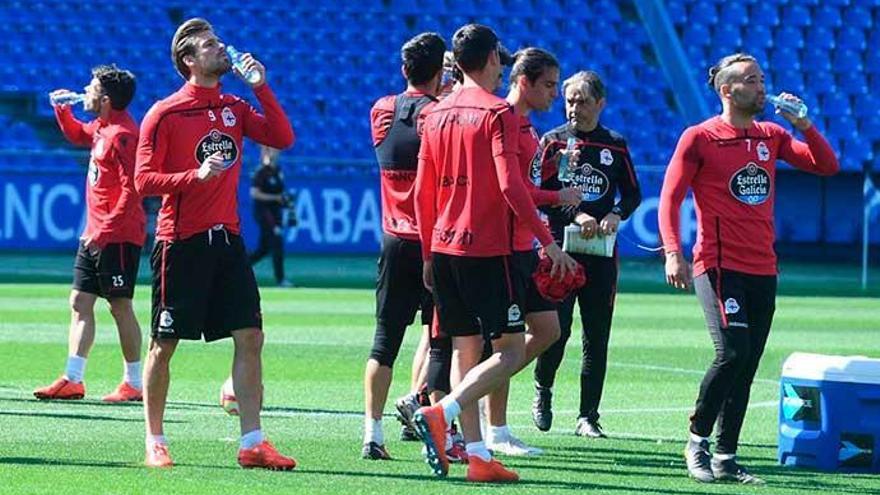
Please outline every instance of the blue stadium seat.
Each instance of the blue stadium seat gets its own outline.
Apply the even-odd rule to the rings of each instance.
[[[834,54],[833,59],[834,66],[833,67],[835,72],[862,71],[863,67],[861,59],[861,53],[858,51],[850,49],[837,49]]]
[[[867,161],[873,159],[873,152],[872,147],[868,141],[862,136],[857,136],[854,138],[843,140],[843,156],[849,161],[858,167],[857,169],[859,170],[863,169],[862,164]]]
[[[531,0],[507,0],[507,11],[512,15],[530,16],[534,14],[534,12]]]
[[[724,2],[720,7],[719,20],[721,24],[731,24],[737,26],[743,26],[749,23],[748,11],[744,2]]]
[[[781,18],[784,19],[784,26],[792,26],[800,28],[811,25],[811,15],[809,7],[803,3],[792,2],[782,7],[782,14]]]
[[[873,49],[866,50],[865,71],[869,74],[880,74],[880,50],[871,48]],[[880,45],[869,45],[873,47]]]
[[[739,26],[734,24],[718,24],[713,31],[712,44],[721,47],[729,52],[736,50],[743,45]]]
[[[666,3],[666,10],[671,22],[677,26],[683,25],[687,19],[687,11],[684,0],[668,0]]]
[[[744,46],[751,48],[756,47],[766,49],[772,48],[773,44],[772,32],[770,26],[759,24],[749,25],[744,31],[743,36]]]
[[[834,33],[832,29],[826,26],[815,26],[815,25],[805,30],[805,47],[819,49],[817,48],[832,49],[835,45]]]
[[[836,90],[835,81],[833,76],[831,73],[822,71],[816,71],[806,73],[806,87],[809,92],[815,95],[821,95]]]
[[[817,26],[823,26],[837,28],[842,25],[842,20],[839,8],[829,3],[824,3],[814,10],[813,23]]]
[[[785,71],[800,70],[801,65],[799,56],[796,49],[789,47],[777,47],[772,50],[770,57],[770,65],[773,70],[778,71]]]
[[[756,26],[765,26],[774,27],[780,25],[780,19],[778,9],[774,2],[758,2],[750,5],[750,13],[749,17],[750,21],[750,27],[753,28]]]
[[[803,74],[801,71],[793,70],[789,70],[785,71],[780,71],[774,74],[772,90],[775,94],[783,91],[798,95],[804,94],[804,87]],[[768,84],[768,91],[772,89]]]
[[[714,3],[708,2],[698,2],[691,5],[690,12],[688,19],[688,23],[696,22],[707,25],[714,25],[718,23],[718,14]]]
[[[866,78],[862,72],[845,72],[837,74],[837,87],[849,95],[860,95],[868,92],[868,86]]]
[[[822,47],[808,45],[804,47],[802,54],[802,60],[805,66],[809,67],[811,71],[819,70],[824,71],[832,71],[831,53],[829,49]]]
[[[859,51],[864,49],[866,45],[865,35],[861,28],[852,26],[845,26],[839,30],[836,39],[836,45],[838,49],[850,49],[855,51]]]
[[[852,107],[854,115],[861,117],[866,117],[876,115],[880,116],[880,97],[874,92],[870,91],[862,95],[855,96]]]
[[[844,8],[843,19],[844,25],[863,29],[868,29],[872,27],[873,21],[871,15],[871,11],[869,7],[857,5],[851,5],[845,9]]]
[[[826,119],[828,133],[840,139],[851,139],[856,137],[858,133],[855,120],[849,116],[838,115],[840,116],[830,116]]]
[[[693,21],[686,24],[683,29],[682,42],[686,45],[691,45],[708,46],[711,41],[711,34],[707,25],[700,22]]]
[[[781,26],[776,29],[773,38],[774,48],[789,48],[798,49],[803,47],[803,33],[800,27],[786,24]]]
[[[859,135],[870,141],[876,141],[880,140],[880,114],[874,114],[869,116],[863,117],[858,120],[858,125]]]
[[[851,115],[850,102],[848,95],[841,92],[831,92],[822,97],[821,111],[824,116],[832,117],[847,116]]]

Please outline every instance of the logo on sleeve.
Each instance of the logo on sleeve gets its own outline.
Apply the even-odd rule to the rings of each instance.
[[[764,161],[768,161],[770,158],[770,152],[768,147],[764,141],[760,141],[757,145],[756,150],[757,150],[758,160],[763,162]]]
[[[770,197],[771,191],[771,185],[770,176],[768,172],[753,162],[749,162],[746,166],[736,171],[730,179],[729,188],[732,195],[738,200],[748,205],[754,206],[762,204]]]
[[[740,306],[737,300],[733,298],[729,298],[724,302],[725,314],[732,315],[738,313],[740,309]]]
[[[588,163],[585,163],[580,166],[578,171],[572,180],[572,186],[583,190],[583,201],[597,201],[603,197],[608,193],[610,185],[608,177],[601,171],[595,168]]]
[[[209,133],[200,140],[195,151],[195,157],[198,163],[202,163],[206,158],[217,152],[221,152],[224,162],[225,168],[229,168],[235,163],[239,156],[239,149],[233,137],[216,129],[212,129]]]
[[[221,114],[223,122],[226,127],[234,127],[236,124],[236,118],[234,112],[228,107],[223,107]]]
[[[600,153],[600,161],[601,165],[606,166],[611,166],[613,163],[613,155],[609,149],[603,148]]]

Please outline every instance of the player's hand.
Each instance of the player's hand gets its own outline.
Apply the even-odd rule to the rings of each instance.
[[[433,288],[433,283],[432,262],[430,259],[423,262],[423,283],[426,289],[432,292]]]
[[[579,213],[575,218],[575,223],[581,227],[581,237],[585,239],[590,239],[599,233],[599,225],[597,220],[589,214],[583,213]]]
[[[569,273],[574,273],[577,268],[577,262],[561,249],[555,242],[552,242],[544,247],[544,251],[547,256],[551,260],[552,264],[550,276],[554,278],[561,279],[565,277]]]
[[[244,77],[242,72],[241,72],[233,65],[233,69],[237,76],[243,80],[244,82],[252,87],[256,87],[265,83],[266,79],[266,70],[264,65],[257,60],[248,52],[242,54],[242,60],[244,72],[247,73],[253,70],[257,71],[260,75],[258,82],[254,84],[249,83]]]
[[[666,278],[667,283],[675,288],[683,290],[689,290],[691,283],[691,278],[690,269],[688,264],[681,252],[667,253],[665,266]]]
[[[55,98],[62,95],[69,94],[73,94],[74,92],[70,90],[66,89],[58,89],[49,93],[50,98],[50,102]],[[55,106],[63,108],[71,106],[68,104],[60,104]]]
[[[93,256],[97,256],[100,252],[101,248],[94,237],[83,237],[83,247],[87,250],[89,254]]]
[[[802,131],[803,131],[810,127],[812,123],[808,117],[799,118],[794,114],[782,110],[777,107],[776,112],[795,127]],[[784,92],[779,95],[783,100],[798,103],[802,103],[802,100],[798,97],[792,94]]]
[[[221,151],[217,151],[205,159],[202,163],[197,172],[197,177],[200,182],[204,182],[220,174],[224,170],[225,166]]]
[[[560,189],[559,194],[559,201],[558,205],[571,206],[578,206],[582,200],[583,194],[581,188],[571,187]]]
[[[610,211],[601,221],[599,224],[599,233],[604,236],[617,232],[619,224],[621,220],[620,216]]]

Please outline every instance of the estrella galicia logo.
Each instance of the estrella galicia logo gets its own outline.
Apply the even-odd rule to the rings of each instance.
[[[729,188],[732,195],[738,200],[746,204],[753,206],[759,205],[763,203],[770,197],[771,189],[771,183],[769,173],[754,162],[750,162],[744,167],[736,171],[730,179]]]
[[[583,192],[583,200],[592,202],[600,199],[608,193],[610,185],[607,175],[588,163],[583,163],[575,175],[572,181],[572,186],[580,188]]]
[[[235,163],[239,155],[238,147],[235,141],[230,135],[223,133],[216,129],[212,129],[209,133],[200,140],[196,148],[195,153],[196,160],[200,164],[208,157],[219,151],[222,155],[224,162],[224,168],[229,168]]]

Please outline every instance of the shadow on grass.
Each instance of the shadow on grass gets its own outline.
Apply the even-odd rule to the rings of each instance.
[[[324,470],[301,470],[299,474],[304,475],[314,474],[323,475],[344,476],[374,480],[391,479],[406,481],[416,481],[421,484],[432,483],[442,483],[448,486],[460,487],[493,486],[532,487],[548,490],[552,489],[581,490],[599,490],[599,493],[607,493],[616,491],[633,492],[633,487],[628,485],[622,486],[583,482],[552,481],[536,480],[521,480],[513,484],[491,483],[482,483],[478,485],[474,483],[465,481],[463,477],[439,478],[425,474],[410,474],[363,472]],[[705,491],[659,489],[647,488],[639,488],[638,492],[645,493],[692,495],[703,495]],[[423,485],[424,489],[428,485]]]
[[[143,466],[131,463],[116,461],[89,461],[65,459],[54,459],[38,457],[0,457],[0,465],[40,466],[65,466],[86,467],[109,468],[123,469],[142,468]]]
[[[32,411],[16,411],[12,412],[4,411],[0,411],[0,416],[48,417],[49,418],[100,421],[129,422],[134,422],[143,423],[143,418],[127,418],[101,415],[91,414],[80,414],[72,413],[70,414],[64,413],[44,412],[36,410]]]

